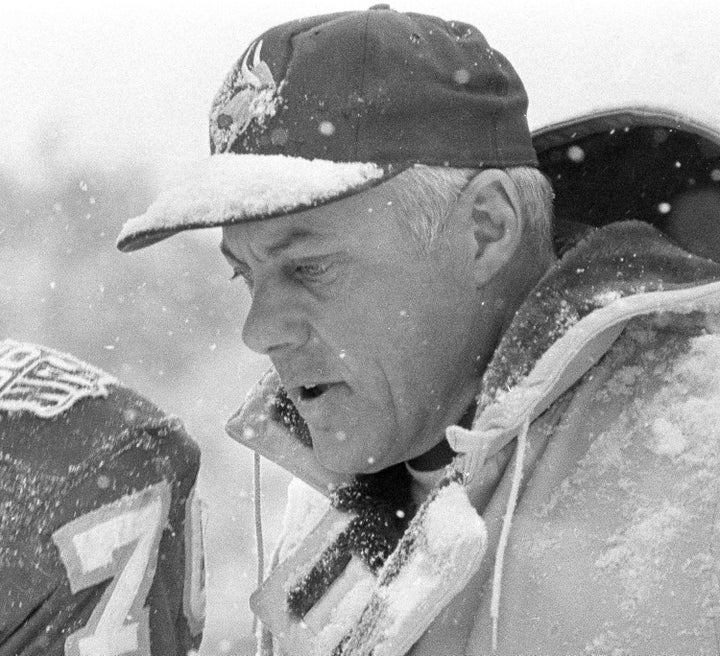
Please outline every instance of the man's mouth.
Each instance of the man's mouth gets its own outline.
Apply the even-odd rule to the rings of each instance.
[[[306,401],[315,399],[321,396],[325,392],[329,389],[330,385],[328,384],[316,384],[318,385],[304,386],[299,387],[299,396],[302,401]]]

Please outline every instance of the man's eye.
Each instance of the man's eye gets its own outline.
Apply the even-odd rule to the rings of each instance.
[[[323,261],[321,262],[312,262],[299,264],[295,266],[295,271],[297,275],[307,279],[316,279],[321,277],[329,271],[332,265],[332,263],[328,261]]]

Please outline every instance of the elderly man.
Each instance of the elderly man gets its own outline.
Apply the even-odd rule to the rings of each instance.
[[[285,467],[310,486],[292,483],[284,535],[271,572],[251,601],[266,628],[261,650],[301,655],[539,653],[709,653],[717,650],[718,595],[717,518],[720,454],[717,313],[720,309],[720,266],[679,250],[649,226],[631,221],[592,232],[556,261],[551,244],[551,188],[539,171],[525,117],[527,97],[514,68],[471,25],[376,6],[368,10],[303,19],[273,28],[251,44],[223,84],[210,113],[212,157],[194,180],[161,196],[145,215],[126,223],[118,244],[123,251],[143,247],[185,229],[223,226],[221,250],[236,275],[248,284],[252,299],[242,335],[250,347],[269,356],[274,365],[227,427],[232,436]]]

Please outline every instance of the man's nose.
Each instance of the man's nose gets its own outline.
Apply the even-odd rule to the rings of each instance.
[[[270,355],[283,348],[302,345],[308,340],[310,329],[305,312],[300,304],[297,294],[286,288],[262,283],[255,285],[250,308],[243,327],[242,335],[244,343],[252,350],[261,354]]]

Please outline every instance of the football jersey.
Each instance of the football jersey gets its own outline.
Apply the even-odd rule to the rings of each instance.
[[[204,568],[200,506],[195,490],[200,451],[178,422],[101,370],[45,347],[0,340],[0,656],[182,656],[199,645],[204,616]]]

